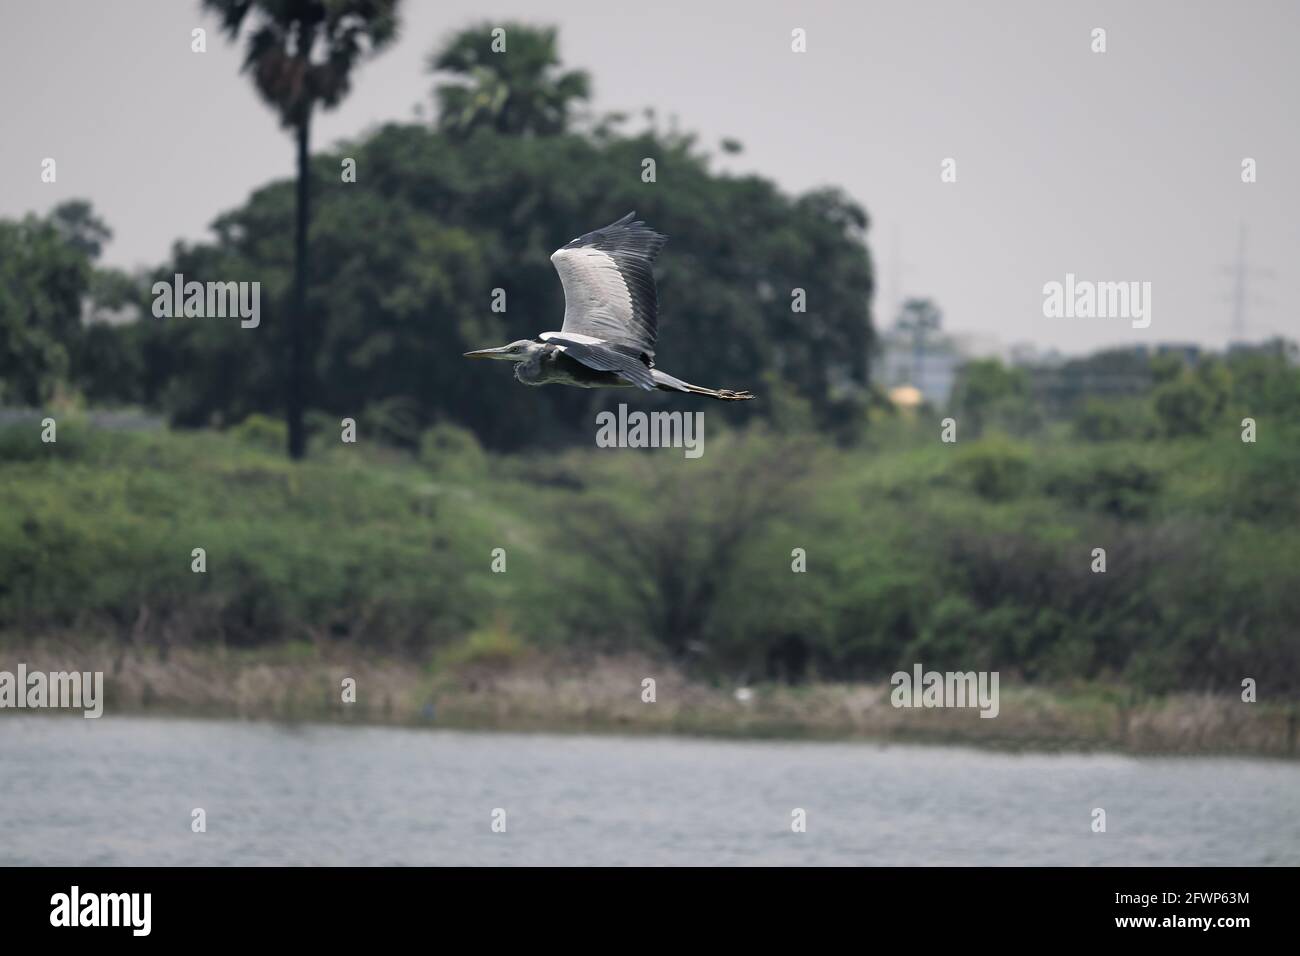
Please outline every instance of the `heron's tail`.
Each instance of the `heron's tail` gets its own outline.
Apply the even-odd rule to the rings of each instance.
[[[723,401],[737,401],[752,400],[755,396],[747,391],[739,391],[727,389],[711,389],[691,384],[667,374],[657,369],[651,369],[657,390],[682,392],[704,396]]]

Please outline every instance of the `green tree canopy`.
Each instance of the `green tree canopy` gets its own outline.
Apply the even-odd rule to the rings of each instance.
[[[453,74],[454,80],[436,85],[434,92],[441,129],[464,134],[483,127],[507,135],[549,135],[566,131],[574,104],[590,98],[590,77],[584,70],[561,70],[556,29],[511,22],[498,26],[486,22],[457,32],[428,59],[430,72]]]
[[[834,189],[790,198],[762,177],[716,175],[689,137],[667,135],[508,137],[485,128],[462,140],[422,125],[392,124],[313,162],[313,176],[321,185],[311,231],[312,259],[306,306],[314,317],[307,344],[314,407],[331,415],[359,417],[369,405],[405,401],[413,431],[443,419],[473,429],[490,448],[517,448],[590,438],[595,410],[629,396],[562,388],[526,388],[503,368],[467,362],[460,353],[558,328],[564,312],[563,290],[548,256],[571,238],[634,210],[671,239],[656,268],[660,290],[661,364],[688,380],[764,391],[787,390],[809,402],[817,427],[856,429],[865,397],[872,268],[864,241],[867,215]],[[262,281],[263,323],[254,331],[220,320],[145,320],[149,325],[149,391],[180,423],[234,422],[253,412],[273,413],[278,406],[275,354],[283,347],[285,298],[292,278],[292,187],[284,182],[269,185],[214,223],[214,241],[181,246],[156,277],[250,277]],[[710,414],[747,422],[777,406],[760,401],[743,410],[710,407]],[[340,183],[339,168],[343,156],[357,159],[358,181]],[[660,182],[641,182],[641,160],[657,158]],[[687,399],[657,394],[637,401],[687,407]],[[791,311],[791,289],[806,289],[807,312]],[[505,312],[493,312],[494,289],[505,293]]]
[[[57,206],[48,217],[27,216],[19,222],[0,220],[0,403],[39,406],[48,400],[69,374],[71,353],[80,334],[83,297],[89,293],[93,275],[92,259],[109,233],[83,200]]]

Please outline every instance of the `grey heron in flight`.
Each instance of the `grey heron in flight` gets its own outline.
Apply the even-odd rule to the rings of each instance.
[[[657,333],[657,296],[652,266],[667,237],[654,231],[631,212],[614,223],[570,241],[551,256],[564,288],[566,306],[561,331],[542,332],[535,340],[520,340],[502,347],[467,352],[465,357],[514,361],[516,379],[527,385],[562,384],[586,388],[623,387],[688,393],[728,401],[753,399],[751,392],[707,388],[687,383],[654,367],[654,351]]]

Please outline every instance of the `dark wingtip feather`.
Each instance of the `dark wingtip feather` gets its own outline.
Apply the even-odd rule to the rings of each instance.
[[[575,238],[561,247],[566,249],[593,246],[606,249],[610,243],[617,244],[629,239],[644,246],[649,258],[653,259],[667,240],[667,236],[658,232],[644,222],[635,219],[636,211],[630,211],[620,219],[606,226]]]

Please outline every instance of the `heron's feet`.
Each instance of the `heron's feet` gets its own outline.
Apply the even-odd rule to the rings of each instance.
[[[717,397],[722,400],[733,401],[737,401],[750,400],[754,399],[754,395],[748,391],[738,391],[727,389],[719,389]]]

